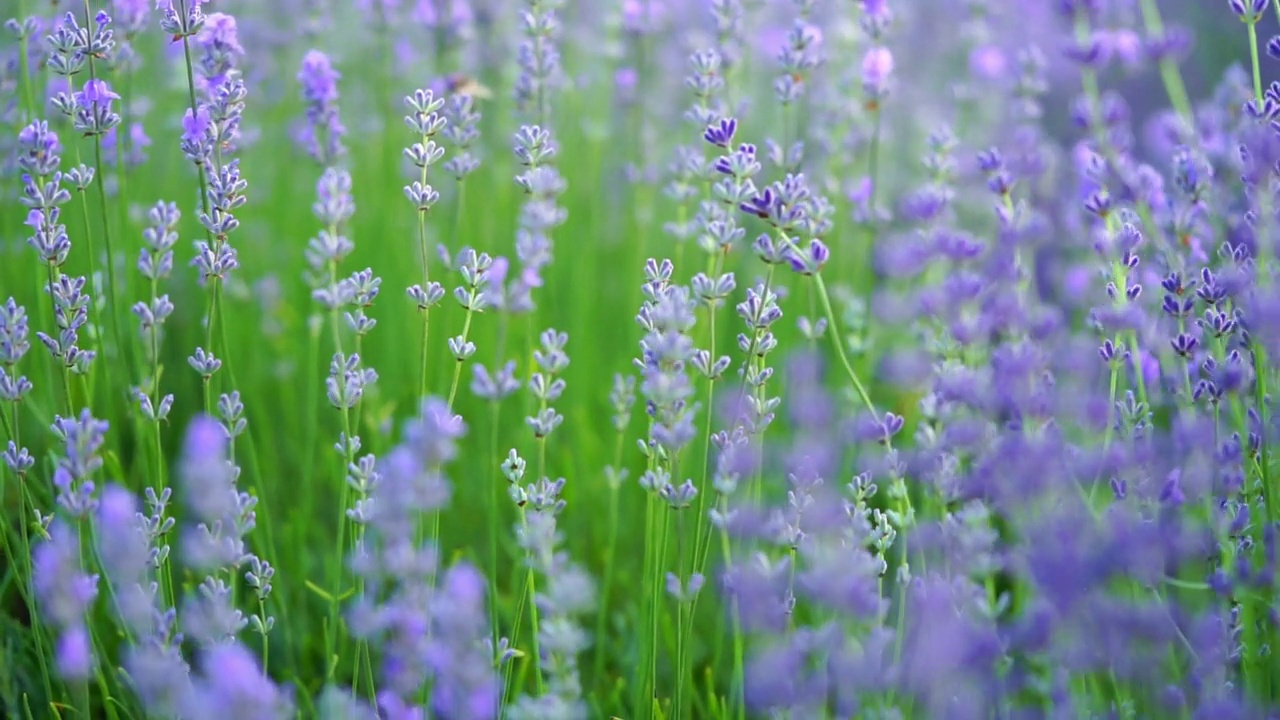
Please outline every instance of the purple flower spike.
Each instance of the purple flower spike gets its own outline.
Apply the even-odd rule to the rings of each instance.
[[[32,578],[36,595],[40,602],[45,621],[61,633],[57,643],[55,660],[63,677],[68,680],[84,680],[91,676],[93,661],[87,640],[84,617],[97,595],[98,577],[85,574],[80,563],[80,537],[75,528],[57,518],[49,528],[49,539],[34,550]]]
[[[1243,22],[1250,23],[1256,23],[1262,16],[1271,0],[1229,0],[1229,5],[1232,10]]]
[[[276,719],[286,718],[292,715],[292,705],[287,696],[264,675],[252,653],[238,643],[210,647],[203,657],[201,679],[197,684],[184,715],[194,718],[216,718],[230,716],[247,718]]]
[[[346,131],[339,118],[337,105],[339,94],[337,83],[341,76],[324,53],[314,49],[307,52],[303,59],[297,78],[302,87],[302,96],[306,106],[306,123],[300,134],[301,141],[309,154],[321,164],[325,166],[346,152],[341,141]]]
[[[121,96],[110,89],[109,85],[105,81],[98,79],[86,81],[83,89],[79,94],[78,100],[83,104],[97,105],[98,104],[105,104],[109,105],[111,101],[120,99]]]
[[[827,262],[830,256],[829,248],[821,240],[813,239],[806,248],[787,252],[786,259],[794,271],[802,275],[811,276],[817,274]]]
[[[894,70],[895,62],[892,52],[887,48],[880,46],[869,48],[862,61],[861,68],[861,77],[864,90],[872,101],[885,94],[890,76]]]
[[[736,133],[737,126],[737,122],[735,118],[723,118],[717,123],[708,126],[704,133],[704,139],[713,145],[723,148],[728,149],[731,144]]]

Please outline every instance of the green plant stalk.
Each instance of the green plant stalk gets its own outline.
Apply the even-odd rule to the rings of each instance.
[[[485,495],[488,520],[488,539],[489,603],[490,625],[495,649],[500,636],[498,612],[498,604],[499,598],[497,582],[498,574],[498,548],[499,500],[498,495],[499,481],[496,460],[499,456],[500,402],[491,400],[490,467]]]
[[[513,629],[513,643],[516,639],[526,604],[530,608],[532,637],[532,645],[534,649],[533,658],[538,691],[542,693],[545,686],[540,654],[538,650],[538,636],[539,626],[536,602],[536,579],[528,549],[525,553],[527,568],[525,574],[525,584],[519,599]],[[538,469],[536,478],[540,479],[546,477],[546,436],[536,437],[538,452]],[[522,529],[527,528],[527,517],[525,508],[521,505],[520,518]],[[546,397],[539,399],[539,415],[547,409]],[[532,331],[528,336],[532,338]]]
[[[539,695],[545,693],[545,685],[540,656],[539,623],[539,615],[536,600],[537,588],[537,579],[529,553],[526,549],[526,561],[527,565],[525,583],[526,592],[522,592],[513,632],[514,637],[519,628],[522,611],[526,603],[529,609],[532,653],[535,672],[536,688]],[[523,530],[527,531],[527,511],[521,506],[520,514],[521,526]]]
[[[189,34],[182,37],[185,70],[187,83],[189,109],[194,117],[199,106],[197,99]],[[210,352],[214,351],[213,336],[219,298],[217,290],[217,277],[208,279],[212,284],[209,306],[206,315],[207,320],[206,335],[206,349]],[[208,184],[206,163],[202,160],[195,163],[197,169],[201,212],[206,215],[209,213]],[[211,377],[203,377],[205,413],[213,417],[214,411],[212,398]],[[206,241],[211,248],[217,249],[221,244],[206,226],[204,230]],[[187,0],[179,0],[179,8],[183,17],[187,17]],[[227,358],[223,356],[222,361],[227,362]]]
[[[92,523],[86,519],[81,519],[76,524],[79,560],[81,568],[88,572],[92,569],[102,569],[97,553],[97,545],[95,541]],[[111,694],[99,663],[94,663],[93,679],[102,697],[106,715],[114,720],[117,716],[114,706],[110,702]],[[105,657],[104,645],[93,623],[87,622],[91,650],[95,657]],[[88,693],[88,679],[79,686],[84,692],[83,700],[86,711],[92,710]]]
[[[605,553],[604,570],[595,638],[594,663],[594,678],[598,681],[603,674],[604,660],[604,639],[606,635],[609,601],[611,594],[617,562],[616,553],[619,519],[619,487],[615,484],[611,484],[609,489],[608,536]],[[619,472],[621,468],[624,437],[623,431],[616,434],[612,468]]]
[[[1256,343],[1253,349],[1253,364],[1255,368],[1256,379],[1254,385],[1255,401],[1261,425],[1265,428],[1269,426],[1266,410],[1267,386],[1269,367],[1265,349]],[[1269,453],[1266,431],[1259,434],[1259,452],[1258,473],[1261,479],[1266,507],[1268,522],[1275,523],[1276,511],[1272,504],[1273,490],[1271,486]]]
[[[462,370],[465,361],[461,358],[456,358],[452,380],[447,402],[447,409],[452,412]],[[465,314],[463,330],[461,334],[463,346],[467,342],[471,328],[473,312],[472,308],[477,298],[477,292],[473,290],[470,294],[470,301]],[[430,542],[432,547],[438,547],[440,536],[441,510],[434,510],[431,516],[431,525]],[[435,575],[434,569],[431,574],[431,583],[434,587]],[[545,457],[545,448],[541,453]]]
[[[1258,46],[1256,22],[1247,22],[1250,44],[1250,55],[1252,70],[1253,87],[1255,95],[1255,99],[1261,102],[1263,96],[1260,63],[1260,55]]]
[[[95,166],[98,180],[99,207],[106,255],[105,270],[107,289],[107,313],[118,355],[127,377],[132,381],[132,366],[128,359],[127,347],[121,338],[117,311],[117,295],[115,279],[114,261],[105,185],[106,171],[102,160],[101,135],[94,135]],[[90,66],[92,74],[93,64],[91,60]],[[86,12],[88,6],[86,1]]]
[[[189,108],[194,116],[198,108],[194,78],[194,74],[189,35],[184,35],[182,39],[185,67],[188,89]],[[201,209],[206,215],[209,211],[208,188],[206,169],[204,162],[196,162],[199,179]],[[187,15],[187,0],[179,0],[180,10],[184,19]],[[213,237],[211,231],[205,228],[206,241],[213,246]]]
[[[27,494],[23,475],[14,474],[19,487],[18,500],[18,516],[22,543],[18,553],[14,552],[9,543],[9,530],[7,523],[0,538],[5,543],[5,556],[11,559],[12,565],[19,572],[19,579],[16,584],[30,618],[38,617],[33,588],[26,587],[21,580],[22,575],[31,578],[30,568],[31,548],[27,522]],[[44,646],[44,637],[40,626],[37,622],[32,628],[32,634],[36,644],[37,655],[43,687],[48,698],[54,697]],[[16,446],[21,447],[18,402],[12,404],[12,421],[1,412],[0,419],[4,420],[6,435]],[[7,469],[0,471],[0,498],[8,497],[5,479],[10,471]]]
[[[635,694],[632,711],[638,715],[642,712],[648,712],[652,704],[653,691],[651,683],[649,654],[656,652],[656,648],[648,643],[640,643],[639,681],[635,683]],[[644,549],[641,574],[642,581],[652,578],[655,562],[656,531],[654,529],[655,505],[655,492],[651,489],[645,489]],[[642,608],[642,622],[648,623],[650,615],[656,612],[650,597]],[[646,464],[646,472],[654,470],[657,450],[650,446]],[[646,437],[651,437],[654,420],[650,417]]]
[[[128,171],[128,162],[133,146],[130,133],[124,130],[124,123],[132,114],[132,75],[121,72],[120,90],[122,123],[117,132],[118,146],[116,157],[116,170],[118,202],[117,213],[117,223],[122,237],[127,237],[129,232],[129,209],[132,203],[129,193]]]
[[[265,551],[268,557],[275,558],[280,557],[275,541],[273,516],[266,488],[261,480],[262,476],[256,444],[251,433],[245,435],[248,447],[246,457],[250,477],[257,478],[258,484],[256,497],[257,503],[257,512],[260,520],[261,536],[265,536]],[[281,594],[288,592],[286,585],[274,590],[273,595],[278,608],[285,636],[287,641],[291,634],[288,618],[288,603],[281,601]],[[227,371],[233,387],[238,387],[231,364],[227,361]],[[226,322],[221,326],[222,344],[227,347]],[[234,592],[243,575],[236,574],[232,588]],[[255,542],[261,553],[263,544]],[[233,440],[232,445],[233,459],[235,444]]]
[[[872,132],[867,154],[867,174],[870,184],[870,192],[867,205],[868,215],[863,222],[863,235],[862,250],[864,254],[858,266],[862,268],[866,286],[866,292],[863,299],[868,304],[874,289],[873,284],[874,275],[868,272],[872,265],[871,260],[874,254],[874,247],[877,229],[877,213],[876,208],[879,192],[879,157],[881,142],[883,113],[880,105],[877,101],[870,109],[872,116]],[[847,254],[851,259],[857,257],[851,252]],[[852,162],[848,170],[853,171]]]
[[[30,47],[29,38],[24,36],[19,42],[19,66],[22,78],[23,96],[26,106],[26,122],[32,122],[38,117],[37,106],[35,101],[29,57],[29,51]],[[20,0],[18,18],[26,17],[26,11],[23,7],[24,3]]]
[[[146,340],[151,372],[151,395],[152,407],[158,409],[161,398],[160,387],[160,381],[163,371],[160,361],[159,334],[159,326],[153,325],[150,329]],[[155,445],[154,468],[156,482],[162,491],[166,486],[163,448],[161,437],[160,421],[157,417],[151,421]],[[150,282],[150,302],[153,306],[158,294],[158,278],[153,277]]]
[[[459,357],[456,361],[447,403],[448,410],[452,410],[460,380],[462,368],[466,361]],[[465,313],[463,329],[461,335],[463,347],[467,343],[469,336],[474,312],[472,308],[477,299],[475,291],[472,291],[469,306]]]
[[[420,369],[418,392],[419,401],[427,397],[428,391],[430,308],[421,308],[422,317]],[[422,288],[425,293],[430,283],[430,255],[428,245],[426,222],[428,211],[420,208],[417,212],[418,217],[417,230],[422,277]],[[427,166],[425,165],[420,170],[419,181],[424,187],[427,183]],[[426,135],[422,135],[420,141],[425,148],[431,137]]]
[[[513,645],[519,642],[519,638],[525,602],[528,595],[528,589],[529,578],[525,573],[524,583],[518,596],[516,612],[512,627],[511,641]],[[512,679],[514,662],[507,662],[503,670],[502,689],[500,700],[500,708],[505,708],[512,689]],[[523,508],[521,510],[523,523]]]
[[[1192,106],[1176,62],[1171,57],[1165,57],[1160,61],[1158,66],[1166,93],[1174,109],[1182,119],[1190,125],[1195,121]],[[1164,37],[1165,28],[1155,0],[1140,0],[1140,10],[1147,35],[1154,37]]]
[[[205,414],[210,417],[214,417],[214,404],[212,392],[212,375],[202,373],[202,384]],[[206,313],[206,346],[212,352],[212,328],[216,311],[216,302],[211,291],[208,297]]]
[[[72,417],[74,413],[73,408],[73,399],[69,375],[70,371],[64,359],[57,363],[60,369],[61,378],[65,399],[65,411],[68,417]],[[54,299],[54,288],[61,275],[57,266],[51,261],[46,263],[48,272],[48,289],[53,318],[57,317],[56,303]]]
[[[355,697],[359,697],[362,663],[363,658],[367,684],[369,690],[367,695],[371,702],[376,702],[377,693],[375,681],[371,667],[371,654],[367,638],[358,638],[356,645],[356,651],[353,666],[352,693]],[[354,545],[358,553],[363,551],[366,533],[366,526],[362,522],[354,528]],[[355,597],[364,597],[366,586],[364,578],[357,574],[355,581]]]
[[[115,256],[111,250],[111,225],[106,206],[106,169],[102,163],[102,136],[98,133],[93,133],[93,169],[97,175],[97,196],[102,219],[102,239],[106,252],[106,314],[111,325],[111,334],[115,343],[115,350],[131,379],[134,369],[128,362],[128,349],[120,338],[120,325],[115,313]],[[84,27],[89,28],[93,27],[93,15],[87,0],[83,0],[84,18]],[[97,64],[91,53],[88,57],[88,77],[94,82],[97,78]],[[93,244],[91,240],[90,245],[90,268],[96,268],[97,258],[92,253]],[[88,233],[88,223],[86,218],[83,231]],[[126,134],[118,131],[119,137]],[[112,401],[110,406],[116,405]]]
[[[730,600],[731,631],[733,646],[732,688],[734,693],[733,701],[737,708],[736,720],[745,720],[746,714],[745,691],[745,638],[743,633],[737,597],[733,596]],[[726,570],[733,566],[730,541],[727,528],[721,526],[720,532],[722,559]],[[722,496],[719,503],[722,518],[728,511],[727,497]]]
[[[539,695],[545,694],[546,688],[540,653],[540,629],[539,610],[536,603],[537,587],[536,573],[530,567],[529,572],[529,595],[530,627],[534,660],[535,686]]]
[[[826,286],[820,271],[814,273],[812,277],[828,321],[829,329],[833,339],[833,345],[842,366],[866,410],[875,417],[876,409],[867,390],[859,378],[849,359],[842,340],[843,335],[840,330]],[[793,253],[800,254],[800,250],[784,232],[779,232],[778,237],[787,248]]]
[[[160,349],[159,344],[160,328],[154,324],[149,330],[144,340],[145,346],[144,351],[148,357],[151,371],[151,380],[150,397],[153,409],[159,409],[161,397],[160,382],[163,372],[163,367],[160,362]],[[160,419],[155,417],[150,422],[152,443],[154,447],[154,479],[158,491],[163,491],[167,486],[163,445]],[[172,607],[176,602],[176,597],[173,591],[172,575],[168,560],[158,569],[161,598],[167,606]],[[158,295],[158,278],[153,277],[150,281],[149,299],[152,305]]]
[[[709,554],[711,539],[710,531],[706,530],[704,542],[704,527],[707,515],[707,499],[710,493],[708,486],[711,461],[711,439],[714,420],[715,378],[708,378],[706,398],[706,421],[703,442],[703,458],[701,478],[698,487],[697,519],[695,523],[693,550],[695,572],[701,573],[705,567],[706,558]],[[708,340],[710,360],[713,365],[716,360],[717,337],[716,326],[716,313],[720,301],[714,301],[708,307]],[[708,276],[714,280],[719,274],[725,252],[717,252],[708,258]]]
[[[102,320],[94,289],[94,277],[97,273],[98,263],[91,222],[86,190],[76,192],[79,196],[85,235],[89,259],[88,283],[90,298],[88,311],[92,314],[95,339],[103,351],[103,360],[108,358],[105,345],[105,336],[106,328]],[[92,400],[91,392],[86,398],[86,403]],[[76,151],[78,162],[80,155],[78,147]],[[101,184],[101,176],[97,175],[97,180]]]
[[[308,393],[306,417],[306,429],[304,445],[305,451],[302,478],[305,487],[311,487],[313,480],[319,420],[319,408],[318,393],[314,391]],[[320,322],[309,322],[309,332],[307,374],[307,381],[305,386],[309,389],[317,387],[319,382],[317,369],[319,365],[319,346],[321,331]],[[311,502],[313,494],[308,493],[308,516],[313,516]],[[318,315],[312,318],[318,320]]]
[[[270,651],[269,632],[266,632],[264,627],[264,632],[261,633],[262,639],[262,671],[265,676],[270,676]],[[264,623],[267,615],[264,599],[258,598],[259,615]]]
[[[225,366],[232,385],[234,385],[234,373],[232,369],[230,348],[227,342],[225,325],[227,314],[223,305],[222,287],[223,278],[216,275],[208,279],[211,286],[212,303],[209,310],[206,332],[206,349],[212,353],[214,349],[215,328],[219,331],[218,336],[222,343],[220,358]],[[190,36],[183,36],[183,45],[185,66],[188,84],[188,98],[191,112],[194,116],[198,110],[190,45]],[[201,210],[207,216],[210,211],[206,162],[202,161],[197,163],[200,187]],[[228,241],[225,235],[216,235],[206,226],[205,230],[206,240],[216,255]],[[215,146],[213,162],[216,169],[222,166],[222,146]],[[206,380],[206,398],[207,412],[212,413],[212,392]],[[187,0],[179,0],[185,18]],[[222,318],[222,326],[216,324]]]
[[[651,710],[659,705],[657,677],[657,660],[659,652],[659,628],[661,616],[661,598],[663,583],[662,572],[666,562],[669,525],[669,510],[665,512],[659,509],[661,516],[657,521],[660,527],[655,562],[651,579],[651,612],[650,635],[651,650],[649,658],[649,668],[651,692],[648,698],[648,704]],[[651,491],[651,497],[657,494]]]
[[[684,713],[684,689],[686,670],[686,656],[687,642],[685,632],[686,621],[685,617],[690,604],[683,598],[678,598],[676,612],[677,629],[676,634],[676,673],[673,711],[675,717],[687,717]],[[669,517],[673,512],[676,516],[676,527],[677,561],[679,565],[679,581],[686,584],[689,580],[684,553],[684,517],[680,509],[668,509]]]
[[[1255,623],[1244,623],[1245,681],[1246,688],[1253,687],[1255,696],[1265,700],[1270,699],[1271,668],[1266,666],[1275,663],[1273,659],[1262,659],[1260,651],[1267,638],[1258,636]],[[1258,364],[1259,359],[1266,361],[1264,351],[1257,347],[1252,357],[1257,376],[1254,385],[1257,410],[1262,421],[1259,475],[1269,524],[1274,522],[1275,510],[1272,506],[1266,439],[1267,432],[1265,391],[1267,366]],[[1263,101],[1263,95],[1256,21],[1245,23],[1248,27],[1254,98],[1260,106]],[[1267,221],[1271,216],[1268,190],[1264,190],[1259,196],[1260,234],[1265,234]],[[1232,397],[1233,407],[1237,415],[1237,429],[1246,438],[1250,430],[1238,397]],[[1256,602],[1243,602],[1245,619],[1254,614]],[[1270,607],[1274,594],[1274,584],[1268,588],[1263,602]],[[1257,529],[1257,543],[1262,544],[1261,529]],[[1280,19],[1280,4],[1276,4],[1276,13]],[[1267,272],[1261,272],[1261,277],[1267,277]],[[1247,463],[1243,470],[1248,473]],[[1251,678],[1250,674],[1261,676]]]
[[[330,604],[330,632],[326,634],[327,646],[326,658],[333,657],[337,648],[340,622],[338,598],[342,596],[343,565],[345,557],[347,523],[348,525],[347,509],[350,499],[350,486],[346,479],[347,468],[353,463],[351,412],[344,406],[341,410],[343,432],[345,437],[343,461],[338,474],[339,481],[341,485],[337,536],[332,584],[332,600]],[[343,352],[338,311],[336,306],[330,310],[330,324],[335,350],[340,356]],[[330,282],[332,286],[337,287],[337,260],[329,260]],[[339,375],[339,394],[346,395],[345,373]],[[329,663],[327,680],[332,680],[337,665]],[[331,225],[329,231],[336,236],[338,228]]]

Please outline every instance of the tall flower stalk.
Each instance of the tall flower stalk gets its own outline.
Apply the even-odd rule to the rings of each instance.
[[[342,570],[348,551],[348,527],[352,519],[350,494],[353,490],[363,497],[371,490],[371,460],[356,463],[362,444],[354,419],[366,389],[379,378],[375,370],[364,366],[358,350],[347,354],[343,327],[357,336],[357,343],[376,324],[365,312],[379,292],[380,281],[368,269],[343,278],[337,268],[355,247],[342,232],[355,211],[350,174],[345,171],[327,167],[316,185],[317,200],[312,209],[324,228],[309,244],[307,255],[313,287],[313,298],[327,314],[334,351],[325,383],[327,400],[341,415],[341,431],[335,447],[340,459],[338,476],[342,478],[335,553],[331,566],[333,590],[329,597],[331,623],[326,643],[331,652],[336,650],[339,636],[338,620],[340,588],[344,575]],[[330,665],[330,677],[336,668]]]
[[[20,153],[18,163],[23,172],[23,204],[29,208],[26,223],[33,233],[26,241],[36,252],[46,272],[47,282],[44,287],[49,296],[52,310],[51,317],[58,327],[56,335],[36,334],[57,362],[61,379],[65,412],[70,413],[75,402],[72,394],[70,376],[87,372],[96,352],[79,348],[79,331],[87,321],[86,303],[66,301],[72,299],[58,292],[64,278],[61,271],[71,251],[71,243],[65,226],[60,221],[61,209],[71,198],[70,192],[62,186],[64,177],[60,170],[62,148],[58,137],[44,121],[36,121],[26,126],[19,134]],[[82,277],[78,282],[82,288],[84,281]]]
[[[142,418],[151,425],[151,436],[154,446],[154,481],[162,492],[166,488],[163,443],[161,435],[161,423],[167,420],[174,401],[173,394],[161,394],[161,381],[163,369],[161,354],[164,324],[175,309],[167,294],[159,294],[160,283],[171,275],[174,264],[174,249],[179,239],[177,227],[181,214],[176,204],[159,201],[150,210],[148,216],[150,224],[143,233],[144,246],[140,252],[137,267],[141,275],[148,281],[149,293],[146,299],[135,303],[131,309],[138,320],[146,368],[141,384],[133,388],[132,394]]]
[[[431,90],[421,89],[404,98],[409,112],[403,119],[418,140],[404,150],[404,155],[418,170],[417,178],[404,188],[405,195],[417,212],[417,236],[422,283],[409,287],[408,294],[416,305],[422,320],[418,395],[425,398],[428,392],[430,311],[443,299],[445,291],[442,285],[430,279],[430,250],[428,246],[427,215],[439,200],[439,194],[428,182],[428,169],[443,157],[446,150],[433,139],[449,124],[447,118],[440,112],[446,100],[437,98]]]
[[[103,12],[91,17],[88,1],[83,3],[83,27],[69,11],[47,39],[51,49],[47,64],[54,73],[64,78],[71,93],[59,91],[53,98],[53,105],[71,121],[74,128],[85,136],[93,138],[95,155],[93,169],[80,165],[75,184],[81,195],[81,206],[90,258],[91,277],[95,283],[101,275],[106,275],[108,319],[120,359],[124,362],[126,349],[120,342],[119,328],[115,318],[115,291],[110,228],[105,187],[101,184],[105,177],[102,159],[102,136],[115,130],[122,122],[121,116],[114,111],[113,103],[121,97],[103,80],[98,77],[98,60],[110,58],[116,47],[110,16]],[[99,209],[106,254],[106,270],[99,268],[100,258],[95,250],[88,206],[87,189],[95,175],[99,182]],[[89,77],[78,91],[72,78],[87,69]],[[93,313],[99,329],[103,326],[95,303]],[[80,155],[78,147],[75,154],[79,160]]]

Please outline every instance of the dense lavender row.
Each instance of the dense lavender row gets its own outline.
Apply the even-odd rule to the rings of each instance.
[[[1276,415],[1271,390],[1280,379],[1280,82],[1280,0],[910,0],[280,0],[17,0],[0,46],[0,558],[0,717],[417,719],[1280,717]]]

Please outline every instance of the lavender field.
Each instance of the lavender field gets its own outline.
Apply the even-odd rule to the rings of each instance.
[[[1280,81],[1279,0],[0,0],[0,668],[0,718],[433,720],[1280,718],[1280,408]]]

